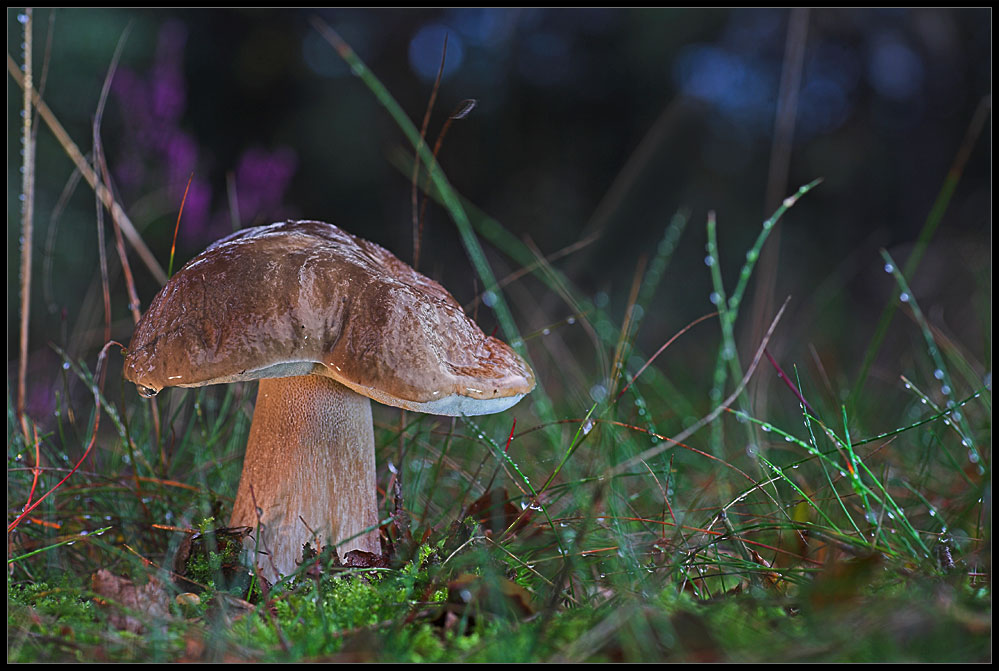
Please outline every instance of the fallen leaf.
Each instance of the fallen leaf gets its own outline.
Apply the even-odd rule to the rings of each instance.
[[[169,608],[170,598],[162,584],[155,576],[151,576],[145,585],[139,586],[127,578],[117,576],[105,569],[101,569],[92,576],[92,590],[100,596],[95,599],[99,606],[106,609],[111,625],[116,628],[135,633],[142,633],[148,631],[148,626],[158,620],[158,627],[164,627],[162,621],[169,617]]]
[[[346,553],[343,560],[343,566],[351,568],[387,568],[391,565],[387,556],[360,550],[353,550]]]
[[[460,615],[468,609],[485,611],[497,615],[503,616],[512,614],[517,617],[526,618],[534,614],[535,610],[530,592],[520,585],[508,579],[496,577],[489,579],[477,575],[465,573],[448,582],[448,591],[447,610]]]
[[[882,562],[880,557],[876,553],[847,560],[829,562],[816,576],[807,590],[808,601],[815,610],[847,605],[859,598],[863,590],[871,581]]]

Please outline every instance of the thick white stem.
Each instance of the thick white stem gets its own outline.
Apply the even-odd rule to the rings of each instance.
[[[324,376],[261,379],[240,482],[230,525],[260,527],[258,548],[269,553],[257,555],[256,563],[269,580],[295,571],[301,559],[303,545],[308,541],[314,548],[337,543],[340,556],[354,549],[380,553],[378,530],[360,533],[378,523],[374,438],[369,399]]]

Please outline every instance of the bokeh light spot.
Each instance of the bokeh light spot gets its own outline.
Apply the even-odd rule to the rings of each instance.
[[[919,57],[913,50],[895,38],[884,38],[874,45],[869,61],[868,68],[870,82],[880,95],[895,100],[904,100],[912,97],[919,92],[923,79],[923,67]]]
[[[431,81],[435,80],[440,69],[441,59],[446,37],[447,41],[447,52],[443,70],[442,78],[446,77],[457,70],[461,65],[464,58],[464,47],[461,37],[444,25],[434,23],[426,25],[420,29],[412,39],[409,46],[409,56],[410,66],[417,75],[426,80]]]

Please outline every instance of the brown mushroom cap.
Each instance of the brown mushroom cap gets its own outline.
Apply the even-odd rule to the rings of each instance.
[[[528,365],[506,344],[483,333],[442,286],[412,269],[382,247],[345,232],[331,224],[314,221],[291,221],[242,230],[215,243],[177,272],[155,298],[133,335],[125,362],[125,376],[147,397],[169,386],[191,387],[245,380],[313,374],[330,377],[361,394],[385,404],[428,413],[446,415],[478,415],[505,410],[533,389],[536,381]]]

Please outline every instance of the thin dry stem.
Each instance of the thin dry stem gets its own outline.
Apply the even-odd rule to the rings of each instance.
[[[525,265],[510,273],[496,283],[496,289],[502,289],[523,277],[536,271],[543,265],[551,266],[553,262],[576,252],[595,242],[600,237],[599,233],[594,233],[585,238],[576,241],[529,264]],[[474,299],[462,307],[466,310],[476,309],[482,298],[482,294],[476,290]]]
[[[418,207],[418,180],[421,163],[419,156],[420,146],[417,145],[412,177],[411,192],[411,200],[414,255],[413,268],[418,269],[419,265],[423,223],[422,217]],[[434,85],[429,99],[420,131],[420,145],[424,143],[430,119],[439,89],[445,63],[447,47],[447,36],[445,36],[440,64]]]
[[[58,307],[54,298],[55,291],[52,286],[53,263],[55,256],[54,249],[60,221],[62,214],[66,207],[78,184],[81,176],[79,170],[74,170],[67,180],[60,195],[53,208],[49,217],[46,241],[42,255],[43,268],[42,273],[42,289],[44,300],[51,315]]]
[[[622,396],[641,375],[653,361],[673,343],[678,338],[695,325],[707,319],[717,316],[720,314],[716,311],[702,316],[689,323],[670,338],[649,358],[635,374],[630,382],[625,385],[615,398],[615,403]]]
[[[552,282],[559,296],[570,308],[573,314],[579,316],[579,323],[592,341],[599,370],[607,370],[608,365],[605,352],[595,328],[591,322],[589,316],[575,300],[569,290],[559,276],[552,269],[548,260],[529,236],[525,241],[528,248],[535,256],[535,264],[543,270]]]
[[[647,256],[642,254],[636,266],[624,316],[610,369],[605,375],[609,381],[608,387],[611,395],[623,376],[623,359],[627,348],[628,336],[632,327],[634,315],[634,308],[638,299],[638,295],[645,273],[647,262]]]
[[[611,469],[610,475],[617,475],[637,464],[650,459],[656,456],[672,446],[680,443],[688,437],[713,421],[739,397],[754,373],[773,334],[790,300],[789,296],[772,321],[759,346],[750,365],[743,377],[730,396],[724,400],[711,412],[675,436],[667,438],[667,442],[652,447]]]
[[[642,138],[616,176],[582,230],[581,239],[588,239],[602,236],[610,222],[613,214],[621,205],[630,191],[674,130],[677,123],[687,113],[701,106],[691,98],[681,97],[668,103],[646,134]],[[577,268],[585,261],[578,259],[576,263]]]
[[[36,91],[32,91],[31,99],[41,118],[49,128],[66,153],[108,210],[118,221],[126,238],[155,279],[162,285],[168,281],[166,274],[143,240],[128,216],[103,182],[98,180],[97,174],[80,151],[51,110]],[[24,79],[12,57],[8,54],[7,58],[8,72],[18,85],[24,88]]]
[[[99,264],[104,312],[104,341],[110,340],[111,324],[111,317],[110,292],[104,232],[103,208],[99,198],[95,198],[96,218],[97,245],[99,260]],[[95,161],[101,164],[99,136],[96,123],[93,129]]]
[[[104,364],[109,346],[116,345],[124,350],[122,345],[115,341],[108,341],[101,350],[99,354],[94,376],[93,393],[95,406],[94,421],[89,442],[83,454],[74,467],[54,486],[31,504],[26,506],[19,516],[14,519],[8,526],[8,534],[14,530],[21,522],[51,494],[65,483],[80,467],[88,457],[96,442],[100,422],[101,410],[100,398],[105,377],[105,369]]]
[[[30,438],[25,413],[31,283],[33,224],[34,160],[34,148],[32,124],[32,99],[34,90],[32,64],[32,10],[28,7],[25,11],[24,30],[24,56],[22,142],[23,157],[22,168],[22,213],[21,274],[20,281],[21,309],[19,329],[19,350],[17,414],[21,421],[26,442]]]
[[[778,208],[787,189],[788,178],[794,131],[805,55],[809,17],[809,10],[805,8],[790,9],[790,14],[778,100],[765,201],[765,212],[770,213]],[[758,341],[766,323],[766,315],[772,314],[775,288],[777,281],[780,244],[780,226],[778,221],[771,232],[769,243],[761,250],[758,265],[758,277],[754,291],[747,345]],[[766,387],[758,380],[751,395],[755,407],[766,407]]]
[[[435,143],[432,153],[434,160],[437,160],[444,138],[448,131],[453,121],[461,119],[468,115],[478,102],[473,99],[463,100],[456,109],[445,121]],[[420,238],[422,239],[423,222],[425,221],[425,215],[429,199],[426,195],[420,207],[419,218],[419,230]]]
[[[93,127],[94,148],[93,153],[95,166],[102,178],[103,183],[111,187],[112,181],[103,148],[101,137],[101,127],[103,115],[110,89],[124,45],[127,40],[128,29],[118,42],[104,81],[94,118]],[[136,326],[141,318],[141,304],[128,258],[122,233],[122,226],[116,209],[110,209],[116,249],[120,261],[129,299],[128,307],[133,317],[133,322]],[[105,340],[110,340],[110,305],[109,284],[103,238],[103,209],[100,200],[96,203],[98,222],[99,254],[101,258],[102,288],[105,304]],[[158,444],[161,433],[159,413],[155,401],[149,399],[155,437]],[[166,471],[166,457],[161,444],[160,455],[160,465]]]

